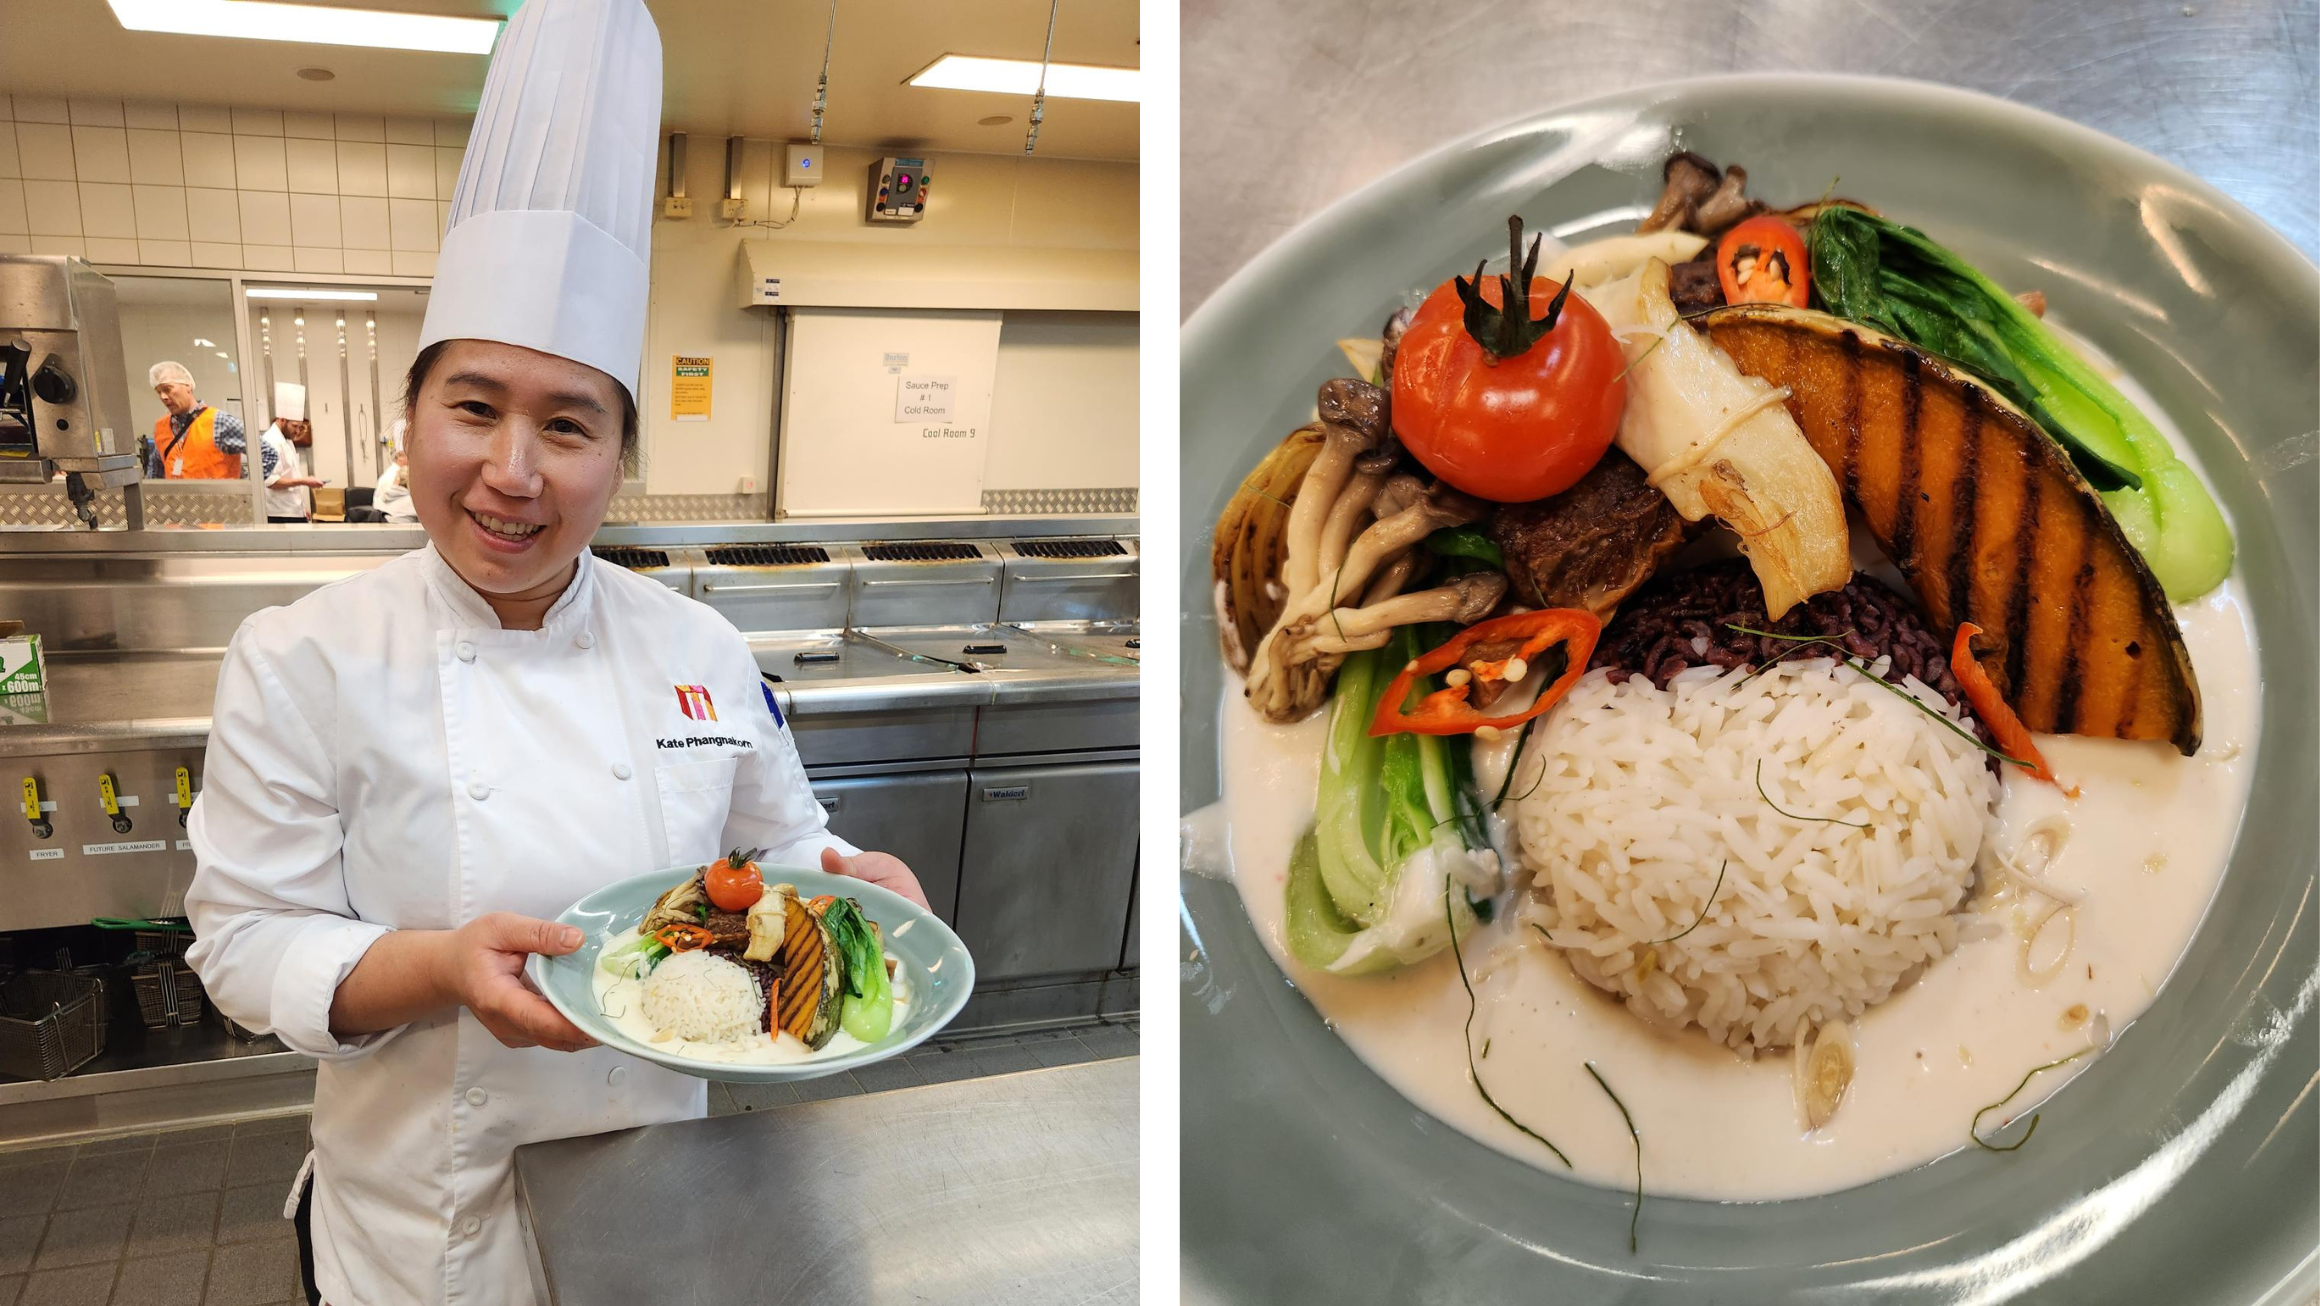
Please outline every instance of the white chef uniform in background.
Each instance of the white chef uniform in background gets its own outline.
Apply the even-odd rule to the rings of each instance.
[[[728,846],[767,846],[771,862],[816,865],[822,848],[856,851],[830,834],[746,644],[711,610],[582,552],[574,579],[535,631],[502,630],[491,608],[430,546],[243,623],[221,667],[203,790],[189,822],[199,870],[186,902],[199,940],[189,954],[220,1010],[320,1059],[309,1164],[318,1287],[333,1306],[520,1305],[535,1300],[512,1198],[512,1149],[521,1143],[703,1115],[705,1084],[603,1049],[574,1054],[506,1047],[464,1009],[341,1043],[329,1031],[333,994],[372,943],[394,928],[450,929],[496,909],[550,919],[583,894],[638,871],[706,861]],[[641,0],[529,0],[509,24],[492,59],[420,340],[486,339],[539,350],[599,367],[635,392],[642,343],[661,68],[660,41]],[[678,687],[705,687],[711,720],[686,713]]]
[[[407,420],[398,416],[392,424],[390,439],[390,463],[376,482],[373,504],[390,524],[416,524],[418,520],[407,485],[408,469],[406,463]]]
[[[269,424],[261,437],[263,445],[274,453],[274,470],[268,478],[265,499],[268,517],[294,517],[306,519],[311,517],[311,491],[303,486],[275,488],[279,480],[306,476],[299,450],[279,423],[283,421],[306,421],[307,387],[298,384],[277,382],[274,387],[274,422]]]

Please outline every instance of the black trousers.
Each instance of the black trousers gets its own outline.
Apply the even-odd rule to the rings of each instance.
[[[314,1183],[311,1175],[301,1194],[294,1220],[294,1225],[299,1254],[302,1285],[309,1306],[324,1306],[316,1284],[314,1254],[311,1230],[311,1212]]]
[[[308,524],[309,518],[302,516],[269,515],[266,520],[271,524]]]

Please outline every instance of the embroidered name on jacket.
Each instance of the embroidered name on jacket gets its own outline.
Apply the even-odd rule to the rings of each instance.
[[[698,747],[713,747],[720,746],[754,750],[755,744],[751,740],[722,736],[688,736],[690,737],[656,739],[656,746],[662,750]]]

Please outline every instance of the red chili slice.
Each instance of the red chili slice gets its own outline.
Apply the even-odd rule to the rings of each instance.
[[[1485,727],[1501,730],[1516,727],[1553,707],[1585,671],[1602,628],[1600,620],[1583,609],[1549,609],[1497,618],[1470,626],[1453,639],[1408,664],[1386,689],[1369,731],[1373,737],[1407,732],[1441,736],[1470,733]],[[1519,659],[1528,667],[1560,645],[1565,659],[1563,670],[1525,711],[1502,716],[1487,716],[1469,703],[1472,680],[1427,693],[1413,708],[1404,708],[1416,678],[1461,667],[1472,677],[1505,681],[1509,663]],[[1464,655],[1477,645],[1520,640],[1519,650],[1512,656],[1469,661]]]

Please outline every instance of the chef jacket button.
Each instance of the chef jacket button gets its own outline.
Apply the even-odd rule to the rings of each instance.
[[[591,649],[595,642],[592,632],[583,631],[578,634],[575,643],[582,649]]]
[[[480,1107],[484,1105],[488,1099],[486,1092],[478,1087],[469,1089],[465,1095],[467,1101],[471,1106]]]
[[[476,648],[471,642],[461,641],[455,647],[456,656],[463,662],[473,662],[476,657]]]
[[[626,1074],[626,1068],[616,1066],[608,1072],[608,1085],[618,1086],[625,1082]]]
[[[625,763],[615,763],[611,769],[615,778],[624,781],[630,779],[633,773],[630,767]]]
[[[478,782],[470,785],[467,792],[471,799],[478,802],[486,800],[490,791],[486,785]]]
[[[471,1239],[479,1235],[481,1228],[481,1222],[479,1218],[470,1216],[460,1226],[461,1232],[464,1237]]]

